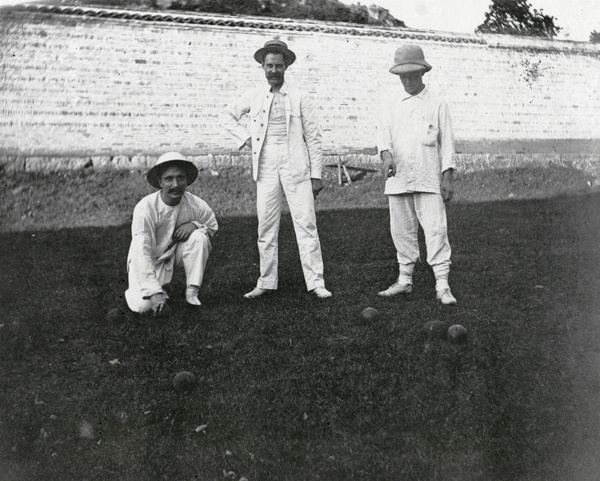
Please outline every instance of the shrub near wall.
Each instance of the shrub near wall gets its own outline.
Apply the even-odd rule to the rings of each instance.
[[[501,153],[503,145],[517,146],[508,153],[552,152],[560,157],[586,154],[585,162],[593,162],[599,140],[595,112],[600,111],[599,80],[599,45],[499,36],[465,35],[305,21],[229,17],[217,15],[172,14],[104,9],[34,6],[4,8],[0,17],[0,88],[3,94],[0,98],[0,153],[3,163],[17,169],[37,169],[45,164],[44,158],[55,158],[62,168],[96,165],[145,166],[156,154],[175,149],[196,157],[202,166],[247,162],[218,124],[217,116],[220,109],[253,84],[264,82],[263,72],[251,56],[268,38],[282,38],[299,56],[286,77],[311,93],[320,112],[325,152],[358,162],[375,163],[375,132],[379,105],[400,87],[397,77],[388,73],[395,49],[406,42],[420,43],[434,68],[425,78],[428,85],[446,97],[450,104],[460,153]],[[569,152],[556,151],[566,140],[572,143]]]

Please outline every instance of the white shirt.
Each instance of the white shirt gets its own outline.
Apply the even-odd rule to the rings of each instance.
[[[213,211],[206,202],[189,192],[185,192],[178,206],[169,206],[162,201],[160,190],[143,198],[134,209],[132,223],[132,239],[128,256],[128,270],[134,273],[141,288],[143,298],[163,291],[156,274],[156,266],[172,256],[162,257],[171,245],[173,234],[176,228],[185,223],[192,222],[208,236],[212,236],[218,229],[218,224]]]
[[[287,141],[287,126],[285,104],[285,98],[283,94],[279,92],[273,94],[273,101],[270,109],[267,128],[265,138],[265,144],[275,143],[273,144],[286,143]]]
[[[398,194],[418,192],[440,193],[441,174],[450,168],[456,169],[453,157],[454,151],[454,142],[452,125],[448,106],[445,101],[434,96],[426,88],[414,96],[403,91],[384,102],[381,110],[377,145],[380,153],[387,150],[392,154],[396,167],[396,175],[387,179],[384,194]]]

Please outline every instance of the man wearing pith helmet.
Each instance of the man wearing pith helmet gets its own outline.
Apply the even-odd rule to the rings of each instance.
[[[253,177],[257,184],[258,245],[260,260],[260,276],[255,288],[243,297],[256,298],[278,289],[278,237],[283,197],[285,194],[294,226],[307,290],[319,298],[331,297],[331,293],[325,288],[321,247],[317,230],[314,199],[323,187],[321,179],[322,159],[321,134],[316,114],[309,96],[285,80],[285,71],[296,61],[296,56],[282,40],[270,40],[254,53],[254,59],[261,64],[267,81],[260,86],[247,92],[222,111],[220,116],[221,124],[232,135],[240,149],[249,148],[252,154],[252,165]],[[249,118],[247,127],[240,121],[246,114]]]
[[[399,267],[399,276],[396,282],[378,295],[385,297],[411,292],[414,266],[419,258],[418,225],[422,226],[425,236],[427,252],[427,261],[435,274],[437,299],[444,305],[457,304],[448,284],[451,249],[448,241],[445,203],[453,198],[454,146],[452,125],[447,103],[433,94],[423,82],[423,75],[432,69],[420,47],[415,45],[404,45],[396,50],[391,73],[398,76],[402,85],[397,94],[383,103],[378,130],[378,147],[383,163],[382,170],[386,179],[385,192],[389,201],[391,233],[396,250]]]
[[[187,187],[195,181],[198,175],[198,168],[178,152],[169,152],[160,156],[157,162],[147,173],[147,181],[158,191],[143,198],[134,209],[132,223],[132,238],[127,263],[129,286],[125,294],[127,304],[132,311],[141,313],[153,311],[156,316],[165,307],[168,296],[163,287],[172,280],[174,268],[182,266],[186,277],[185,301],[190,305],[197,306],[201,305],[198,295],[211,247],[210,239],[217,230],[218,226],[214,213],[205,201],[186,191]]]

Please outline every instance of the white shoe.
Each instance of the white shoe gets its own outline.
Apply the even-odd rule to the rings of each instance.
[[[314,294],[319,298],[323,299],[328,298],[332,296],[332,293],[329,291],[324,287],[318,287],[310,291]]]
[[[200,300],[198,298],[198,287],[194,286],[189,286],[186,290],[185,296],[186,300],[187,303],[194,306],[200,306],[201,304]]]
[[[389,297],[394,296],[400,294],[407,294],[412,292],[412,283],[400,284],[398,281],[385,290],[378,292],[378,295],[382,297]]]
[[[253,290],[245,294],[244,295],[243,297],[247,299],[252,299],[257,298],[265,294],[274,291],[270,289],[264,289],[257,287],[256,286]]]
[[[198,297],[186,297],[186,302],[191,305],[196,306],[200,306],[201,304],[200,299],[199,301]]]
[[[456,298],[451,294],[450,288],[446,288],[437,292],[437,298],[440,302],[441,304],[446,305],[455,305],[457,302]]]

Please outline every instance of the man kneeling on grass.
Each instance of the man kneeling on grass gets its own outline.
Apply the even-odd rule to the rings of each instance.
[[[186,286],[185,297],[188,304],[199,307],[198,291],[202,283],[205,268],[211,248],[210,238],[217,231],[218,226],[214,213],[205,201],[186,191],[186,187],[194,182],[199,174],[195,165],[177,152],[170,152],[162,155],[154,166],[147,172],[147,180],[154,187],[160,190],[143,198],[135,207],[132,222],[132,238],[127,262],[129,287],[125,294],[127,304],[132,311],[142,313],[152,310],[156,316],[164,307],[168,297],[163,287],[171,281],[175,266],[184,268],[186,277]]]

